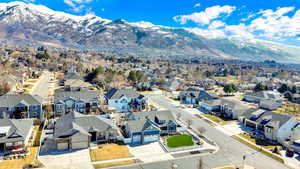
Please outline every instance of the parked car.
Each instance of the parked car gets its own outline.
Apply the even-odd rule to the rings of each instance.
[[[286,156],[289,157],[293,157],[295,153],[295,150],[291,148],[288,148],[286,151]]]

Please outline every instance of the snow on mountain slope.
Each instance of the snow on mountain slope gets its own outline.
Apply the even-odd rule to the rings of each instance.
[[[278,61],[295,61],[300,62],[300,48],[291,46],[287,46],[267,41],[254,39],[242,40],[232,39],[225,36],[220,32],[212,35],[206,30],[202,30],[195,28],[175,28],[155,25],[144,21],[131,23],[121,19],[112,21],[93,15],[77,16],[53,10],[41,5],[30,4],[18,2],[0,3],[0,41],[10,42],[10,44],[27,45],[54,44],[61,46],[79,49],[91,49],[101,51],[107,51],[125,54],[131,54],[153,56],[158,56],[162,55],[174,58],[193,57],[219,58],[261,60],[270,59],[274,59]]]

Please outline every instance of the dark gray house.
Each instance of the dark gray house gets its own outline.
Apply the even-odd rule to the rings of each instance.
[[[70,91],[60,90],[56,90],[54,94],[54,109],[55,113],[59,115],[63,115],[63,114],[75,111],[82,113],[88,113],[97,111],[98,105],[99,104],[98,99],[99,99],[98,95],[98,91],[86,90]]]
[[[21,150],[25,148],[25,147],[29,145],[29,140],[32,135],[33,131],[33,120],[29,119],[18,119],[20,120],[14,119],[0,119],[0,152],[6,151]]]
[[[43,117],[42,105],[43,99],[39,96],[35,95],[23,94],[7,94],[0,97],[0,113],[2,117],[2,119],[4,114],[9,117],[16,118],[34,118],[38,117],[39,118]]]
[[[74,149],[78,149],[87,148],[90,146],[90,142],[97,142],[95,143],[104,142],[113,142],[117,140],[118,132],[118,128],[108,119],[98,116],[92,116],[84,115],[76,112],[72,112],[63,116],[55,122],[53,138],[54,138],[57,150]]]

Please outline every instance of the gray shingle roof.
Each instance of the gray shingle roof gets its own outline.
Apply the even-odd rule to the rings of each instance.
[[[75,87],[88,88],[92,87],[92,84],[91,84],[87,82],[82,81],[84,80],[76,79],[67,79],[64,84],[66,86]]]
[[[191,88],[189,88],[185,91],[180,92],[180,96],[191,96],[196,98],[200,100],[209,100],[218,98],[218,95],[217,95],[213,93],[208,92],[204,90],[198,90],[194,89],[194,90]]]
[[[35,95],[23,94],[7,94],[0,97],[0,107],[9,107],[14,106],[21,102],[25,103],[25,102],[29,105],[38,105],[42,104],[43,100],[40,96]]]
[[[133,112],[128,115],[128,119],[131,120],[144,120],[148,118],[149,120],[154,121],[155,119],[155,117],[157,117],[161,120],[165,120],[166,122],[171,121],[176,122],[176,119],[174,113],[170,110],[162,110],[160,111],[144,112]]]
[[[275,113],[270,111],[266,111],[261,117],[256,120],[256,122],[260,123],[261,122],[265,119],[267,118],[271,120],[270,122],[279,122],[279,127],[281,126],[291,118],[290,116],[282,114]]]
[[[141,132],[145,130],[151,126],[155,127],[157,130],[161,130],[160,129],[148,120],[138,120],[136,121],[128,121],[127,124],[130,129],[131,132]]]
[[[60,100],[64,100],[71,97],[71,98],[83,100],[83,101],[88,102],[96,98],[97,98],[98,94],[97,91],[84,90],[76,91],[68,91],[56,90],[54,94],[54,98],[55,102],[58,102]]]
[[[137,92],[131,89],[118,89],[114,88],[112,89],[105,95],[107,99],[118,99],[122,97],[123,96],[125,96],[129,98],[140,98],[141,96],[141,94],[137,93]]]
[[[80,80],[84,79],[81,77],[76,73],[68,73],[63,77],[66,79],[82,79]]]
[[[99,116],[91,116],[85,115],[75,112],[74,113],[70,113],[65,115],[58,120],[56,121],[54,133],[54,138],[65,137],[71,136],[72,135],[78,132],[89,135],[89,133],[88,133],[91,129],[101,132],[107,131],[109,129],[117,130],[117,126],[116,126],[109,120]]]
[[[275,100],[281,99],[280,95],[278,95],[280,94],[273,91],[260,91],[258,92],[249,92],[244,95],[259,97],[259,98],[270,99],[277,99]]]
[[[0,119],[0,128],[3,127],[10,127],[6,136],[2,137],[0,137],[0,143],[3,143],[13,141],[21,141],[25,140],[25,139],[29,133],[31,128],[33,124],[33,120],[29,119],[18,119],[20,120],[12,119]]]

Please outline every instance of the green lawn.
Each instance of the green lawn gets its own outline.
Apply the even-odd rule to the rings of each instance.
[[[171,148],[175,148],[185,146],[193,146],[194,144],[193,139],[192,141],[192,137],[191,135],[187,135],[183,134],[185,135],[170,136],[172,137],[167,138],[167,146]]]

